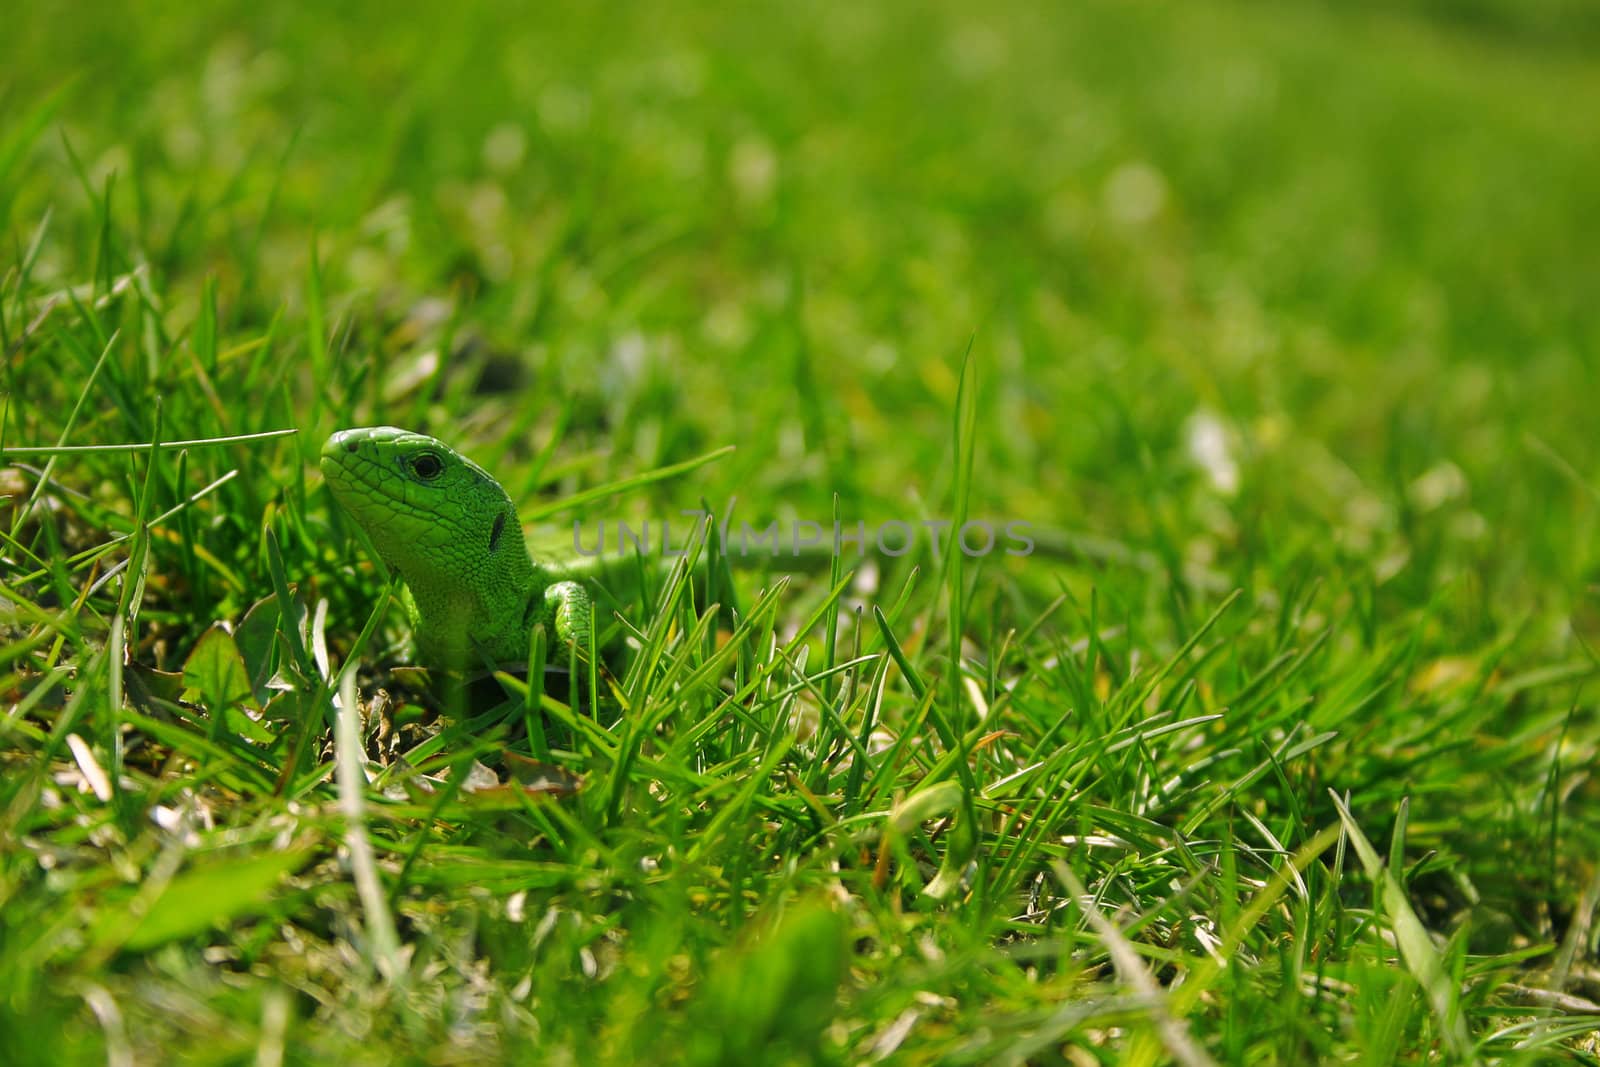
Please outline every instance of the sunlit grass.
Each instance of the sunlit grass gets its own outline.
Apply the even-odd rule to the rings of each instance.
[[[479,10],[223,10],[178,20],[99,5],[18,13],[0,113],[0,1062],[1416,1062],[1593,1062],[1596,647],[1600,621],[1600,445],[1594,433],[1600,86],[1582,10],[1483,2],[1401,13],[1308,4],[963,8]],[[790,575],[777,562],[623,591],[611,670],[497,677],[463,694],[417,678],[391,584],[324,491],[313,459],[333,428],[381,422],[437,433],[496,474],[537,524],[673,518],[703,505],[747,524],[1026,521],[1036,552],[968,558],[933,540]]]

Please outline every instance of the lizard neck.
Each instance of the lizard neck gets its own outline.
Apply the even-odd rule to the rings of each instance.
[[[494,661],[514,662],[526,658],[532,619],[530,608],[543,589],[543,580],[528,555],[520,527],[513,518],[506,522],[491,551],[483,539],[467,545],[454,540],[428,546],[429,567],[398,567],[409,589],[411,622],[423,661],[457,669],[480,663],[480,651]],[[420,546],[411,545],[411,555]]]

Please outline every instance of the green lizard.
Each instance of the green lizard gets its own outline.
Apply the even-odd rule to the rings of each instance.
[[[407,584],[407,605],[421,665],[450,669],[526,661],[534,626],[542,623],[561,645],[587,657],[596,598],[581,580],[599,573],[599,559],[563,564],[535,562],[530,556],[516,510],[506,491],[488,472],[436,438],[392,427],[363,427],[335,432],[324,445],[319,466],[334,497],[366,533],[382,558]],[[1041,530],[1034,534],[1043,555],[1065,558],[1109,557],[1120,545],[1105,546]],[[798,545],[784,566],[822,566],[832,561],[834,546],[816,545],[802,556]]]
[[[528,656],[533,627],[541,623],[564,645],[587,655],[594,601],[582,583],[557,568],[532,561],[514,505],[501,485],[486,471],[434,437],[391,427],[363,427],[335,432],[324,445],[319,466],[334,497],[368,535],[384,562],[400,574],[408,589],[407,607],[421,664],[456,670],[487,660],[493,663],[524,662]]]

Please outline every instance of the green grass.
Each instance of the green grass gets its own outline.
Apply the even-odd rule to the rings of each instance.
[[[215,6],[184,18],[120,4],[25,5],[9,15],[0,122],[0,1063],[1596,1062],[1600,657],[1600,314],[1600,77],[1594,8],[1582,3],[1093,3],[1053,11],[926,6],[519,8]],[[508,699],[438,715],[406,671],[402,612],[314,468],[329,431],[377,422],[435,432],[493,471],[543,523],[668,517],[704,501],[747,521],[1011,518],[1033,523],[1041,552],[978,560],[932,549],[841,563],[855,575],[739,576],[736,616],[713,616],[681,585],[627,611],[636,647],[593,717],[510,681]],[[562,501],[730,446],[731,455],[618,496]],[[556,749],[523,764],[530,720]],[[399,740],[371,737],[386,705]],[[82,446],[207,442],[126,452]]]

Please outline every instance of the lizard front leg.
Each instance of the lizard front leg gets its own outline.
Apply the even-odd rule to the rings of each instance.
[[[576,649],[581,657],[587,658],[593,650],[589,647],[593,606],[593,601],[587,590],[578,582],[569,580],[555,583],[546,588],[544,598],[548,622],[552,625],[555,635],[563,644]]]

